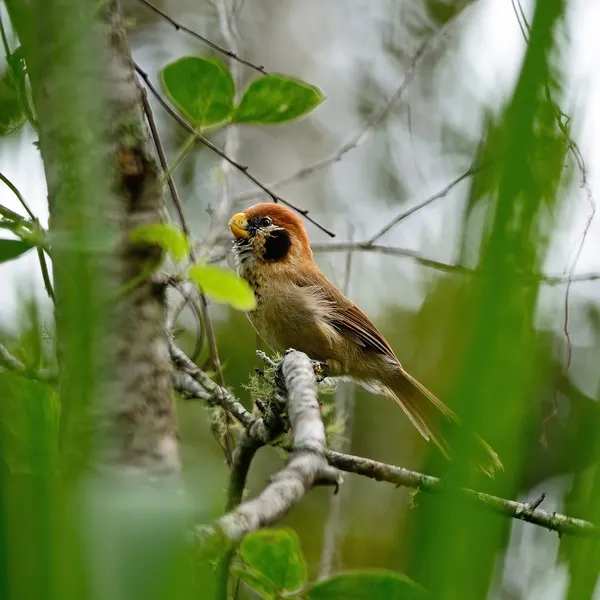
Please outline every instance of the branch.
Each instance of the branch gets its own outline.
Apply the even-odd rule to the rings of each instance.
[[[475,502],[482,507],[495,513],[543,527],[560,535],[571,535],[590,538],[600,538],[600,527],[590,522],[554,512],[550,512],[537,508],[542,501],[536,501],[530,504],[513,501],[466,488],[461,488],[457,490],[466,498]],[[446,491],[450,491],[440,479],[403,468],[360,457],[327,450],[326,455],[329,464],[343,471],[359,474],[376,480],[392,483],[398,486],[413,488],[432,493],[442,493]]]
[[[0,179],[13,193],[19,201],[27,213],[34,222],[36,221],[36,217],[28,205],[23,196],[15,185],[5,176],[0,172]]]
[[[311,247],[314,252],[341,252],[356,251],[371,252],[394,256],[410,258],[427,267],[447,273],[470,275],[477,275],[477,270],[463,265],[446,263],[428,258],[416,251],[403,248],[373,244],[368,241],[361,242],[348,242],[313,244]],[[538,280],[547,285],[553,286],[562,284],[587,282],[600,280],[600,273],[585,273],[571,277],[564,275],[548,275],[532,273],[528,274],[523,273],[523,278],[527,280]]]
[[[271,479],[271,483],[255,498],[243,503],[217,521],[216,526],[234,543],[240,541],[247,533],[277,522],[316,485],[323,484],[340,485],[340,477],[337,470],[329,465],[325,457],[326,445],[325,429],[321,417],[316,382],[311,361],[305,354],[290,349],[286,354],[281,367],[287,391],[287,407],[293,435],[293,446],[291,458],[285,467]]]
[[[401,213],[394,218],[379,231],[368,240],[368,244],[373,244],[389,231],[405,219],[425,207],[437,200],[443,198],[457,185],[465,179],[479,171],[483,167],[472,164],[469,169],[460,175],[452,181],[441,190],[420,203]]]
[[[192,135],[204,145],[217,154],[242,173],[269,196],[275,203],[280,202],[298,213],[325,233],[331,237],[335,237],[335,234],[321,225],[310,216],[308,209],[301,209],[273,192],[263,183],[248,171],[248,167],[231,158],[224,152],[209,140],[200,134],[167,103],[150,80],[148,75],[139,65],[135,64],[135,69],[152,93],[163,107],[186,131]]]
[[[180,30],[188,34],[204,43],[218,52],[227,56],[236,61],[257,71],[262,74],[267,74],[263,66],[256,65],[240,57],[236,52],[227,49],[211,41],[193,30],[178,22],[147,0],[138,0],[143,4],[173,26],[178,31]]]
[[[389,115],[395,105],[400,99],[413,79],[417,68],[424,57],[434,48],[436,44],[447,32],[450,27],[464,11],[462,11],[447,22],[433,35],[420,45],[413,57],[410,64],[398,86],[384,106],[368,120],[360,130],[356,133],[340,148],[334,154],[311,165],[300,169],[294,173],[284,178],[269,184],[269,189],[276,189],[303,180],[341,160],[346,154],[360,146],[372,131],[378,127]],[[263,193],[251,190],[237,195],[234,200],[236,204],[259,198]]]
[[[537,505],[518,502],[502,498],[467,488],[459,488],[458,492],[470,501],[474,501],[483,508],[504,516],[524,521],[556,532],[560,535],[570,535],[582,537],[600,539],[600,527],[590,522],[565,515],[540,509]],[[400,467],[364,458],[325,449],[324,454],[329,464],[339,470],[364,476],[379,481],[387,482],[399,486],[422,490],[428,493],[442,494],[449,491],[447,486],[438,478]],[[263,443],[271,443],[269,432],[262,419],[253,415],[231,394],[214,383],[194,365],[196,371],[194,385],[185,384],[189,398],[197,397],[210,403],[216,403],[225,408],[247,429],[250,436]],[[180,362],[175,364],[185,364],[185,360],[181,361],[182,352],[173,346],[172,349]]]

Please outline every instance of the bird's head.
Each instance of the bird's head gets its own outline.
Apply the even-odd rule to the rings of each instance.
[[[259,203],[233,216],[229,222],[229,227],[235,238],[235,249],[239,264],[248,261],[255,261],[260,263],[277,265],[290,264],[313,258],[309,240],[301,220],[296,214],[286,207],[276,203]]]

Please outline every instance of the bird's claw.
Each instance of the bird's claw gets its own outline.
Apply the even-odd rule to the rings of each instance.
[[[315,376],[317,382],[322,382],[328,375],[330,369],[328,363],[324,361],[313,361],[313,368]]]

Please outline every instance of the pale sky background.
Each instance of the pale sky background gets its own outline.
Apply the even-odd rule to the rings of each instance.
[[[321,0],[264,0],[257,9],[251,0],[247,0],[237,26],[249,55],[270,70],[293,74],[321,87],[329,99],[305,122],[280,130],[243,130],[241,158],[265,182],[281,178],[334,152],[363,125],[358,108],[366,92],[360,78],[366,66],[377,85],[389,97],[403,76],[384,49],[381,31],[394,13],[393,35],[402,40],[406,33],[400,23],[415,16],[411,1],[340,0],[325,2]],[[391,118],[387,123],[389,150],[402,175],[407,194],[404,209],[438,191],[469,166],[469,157],[446,156],[441,141],[443,122],[475,137],[480,133],[484,107],[498,106],[509,92],[520,67],[524,44],[510,0],[481,0],[464,14],[450,35],[454,40],[436,69],[433,83],[425,98],[412,86],[396,112],[406,115],[406,102],[411,101],[414,142],[408,145],[405,120]],[[380,135],[372,133],[365,143],[316,178],[279,190],[282,195],[310,210],[338,233],[337,242],[346,239],[348,222],[355,224],[355,239],[365,239],[400,211],[397,206],[369,202],[378,192],[373,172],[379,158]],[[595,197],[600,189],[600,42],[600,1],[571,0],[567,22],[568,52],[563,52],[568,83],[562,109],[573,116],[573,134],[586,162],[589,185]],[[497,565],[518,592],[530,600],[562,599],[567,574],[554,566],[558,540],[540,528],[515,524],[507,563]],[[423,282],[437,275],[407,260],[363,254],[355,258],[355,267],[372,279],[351,282],[350,296],[371,313],[376,313],[381,302],[389,299],[415,306],[422,302]],[[457,245],[455,237],[468,185],[466,181],[445,198],[416,214],[384,237],[381,242],[417,250],[432,258],[450,262]],[[19,188],[43,223],[47,220],[46,193],[42,165],[30,131],[26,129],[8,142],[0,142],[0,169]],[[591,209],[584,190],[575,190],[565,202],[547,259],[546,272],[561,275],[574,255]],[[203,50],[163,23],[136,33],[133,39],[135,58],[151,73],[182,54]],[[32,287],[41,298],[45,297],[36,257],[34,253],[1,266],[0,320],[12,324],[22,292]],[[600,281],[573,284],[571,294],[571,330],[574,344],[585,345],[591,342],[579,310],[586,302],[600,303]],[[600,212],[592,223],[575,274],[600,273]],[[556,286],[543,293],[543,325],[561,330],[565,286]],[[166,4],[173,15],[210,36],[215,23],[198,12],[194,2],[182,0]],[[580,387],[595,396],[599,376],[574,363],[573,371],[581,375]],[[215,185],[207,182],[201,161],[194,195],[216,197]],[[317,257],[326,271],[339,280],[343,256]],[[21,207],[8,189],[0,185],[0,203],[20,212]],[[546,510],[561,509],[553,504],[551,489],[565,482],[545,482]],[[236,174],[235,183],[239,190],[249,189],[251,183]],[[313,240],[327,241],[314,227],[307,228]],[[388,282],[407,281],[401,292]],[[523,1],[524,10],[530,15],[529,2]],[[408,57],[416,49],[406,47]]]

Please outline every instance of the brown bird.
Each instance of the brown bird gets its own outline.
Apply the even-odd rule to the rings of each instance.
[[[249,282],[255,292],[257,306],[248,316],[259,334],[274,350],[281,351],[291,348],[304,352],[311,358],[325,363],[330,376],[348,376],[368,389],[390,396],[398,403],[424,438],[433,441],[449,459],[451,451],[441,432],[445,421],[459,427],[473,444],[469,448],[478,467],[489,474],[503,467],[498,456],[484,440],[464,428],[456,414],[403,368],[387,341],[367,316],[326,278],[315,262],[306,231],[299,217],[282,205],[271,203],[259,203],[232,217],[228,224],[235,238],[234,255],[238,274]]]

